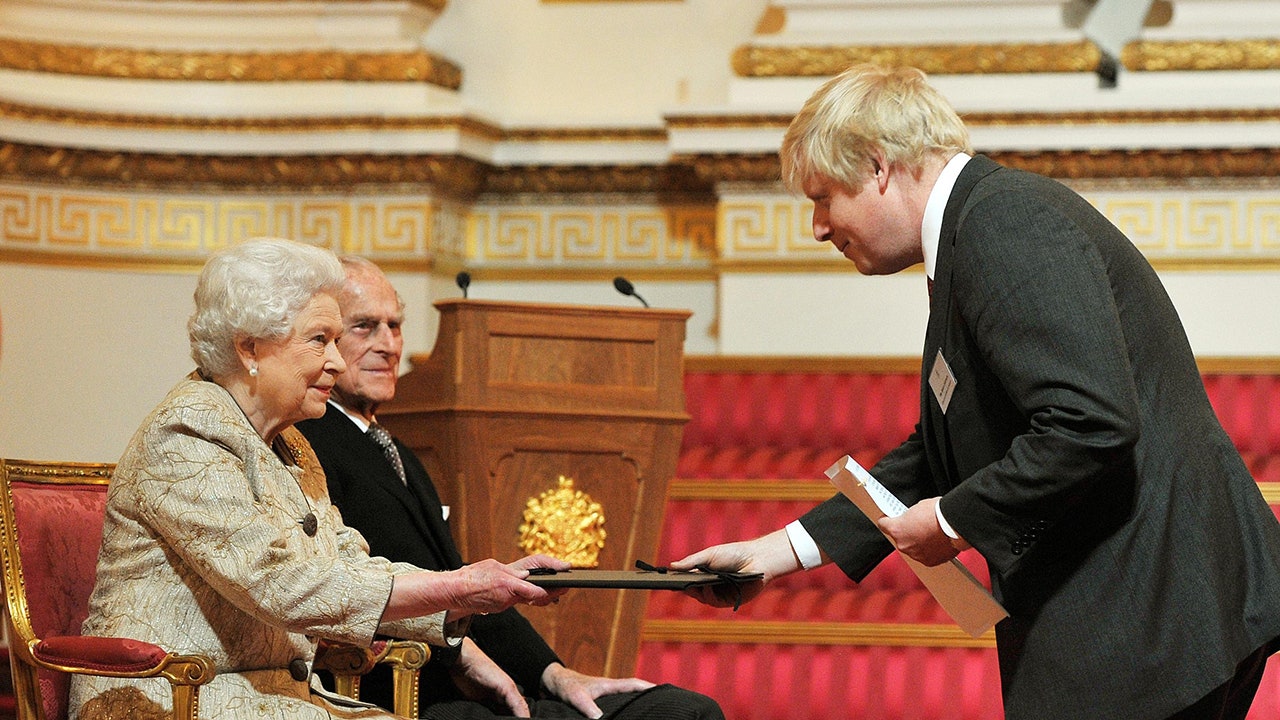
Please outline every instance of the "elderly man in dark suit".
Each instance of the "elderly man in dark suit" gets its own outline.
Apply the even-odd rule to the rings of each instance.
[[[932,292],[922,366],[921,418],[914,433],[870,471],[910,508],[873,526],[844,496],[835,496],[786,528],[754,540],[709,548],[676,563],[765,573],[766,579],[831,561],[857,581],[894,548],[928,565],[939,564],[972,545],[990,566],[994,591],[1011,615],[996,627],[1006,717],[1010,720],[1244,718],[1280,631],[1280,527],[1209,404],[1188,339],[1156,274],[1127,238],[1080,196],[1057,182],[972,156],[967,132],[957,115],[917,70],[857,66],[832,79],[811,97],[790,125],[781,149],[784,181],[813,200],[815,239],[831,243],[864,274],[889,274],[923,262]]]
[[[371,554],[413,563],[426,569],[449,570],[463,565],[439,497],[428,474],[412,452],[375,423],[376,408],[394,397],[403,345],[401,330],[403,303],[379,267],[360,257],[343,257],[346,280],[339,302],[344,329],[337,346],[348,367],[339,377],[324,417],[298,424],[323,466],[331,498],[348,526],[358,529],[369,542]],[[710,698],[668,685],[658,685],[635,678],[619,679],[589,676],[567,668],[526,619],[515,611],[473,617],[470,631],[458,651],[437,647],[421,678],[422,717],[437,720],[481,720],[500,717],[597,718],[605,714],[620,720],[646,718],[701,720],[724,720],[719,706]],[[380,670],[362,679],[362,698],[389,707],[392,695],[389,674]]]

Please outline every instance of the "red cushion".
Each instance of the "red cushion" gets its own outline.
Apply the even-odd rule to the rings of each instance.
[[[33,654],[40,660],[54,664],[101,671],[124,673],[142,672],[157,666],[166,658],[167,652],[162,648],[151,643],[131,639],[85,636],[57,636],[46,638],[36,644]]]

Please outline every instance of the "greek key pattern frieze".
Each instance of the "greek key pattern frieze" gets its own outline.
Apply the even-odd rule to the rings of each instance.
[[[1186,196],[1149,194],[1136,198],[1125,194],[1086,193],[1086,197],[1122,230],[1148,257],[1166,259],[1280,258],[1280,194],[1250,196],[1246,193],[1208,193]]]
[[[582,266],[645,263],[660,263],[678,266],[703,266],[714,256],[715,210],[711,206],[649,207],[642,206],[576,207],[543,208],[522,206],[474,208],[468,223],[468,256],[474,264],[535,264]]]
[[[831,245],[814,241],[812,230],[813,203],[784,195],[772,196],[738,197],[721,203],[720,226],[722,233],[721,254],[724,259],[791,257],[809,259],[826,255],[834,256]]]
[[[389,259],[427,259],[436,241],[451,249],[463,247],[462,223],[456,210],[441,211],[435,203],[420,197],[330,198],[311,196],[262,198],[132,195],[0,185],[0,250],[102,256],[155,261],[196,259],[228,243],[255,236],[283,236],[342,252],[362,253]]]
[[[1274,189],[1240,189],[1228,192],[1196,191],[1109,191],[1096,189],[1083,192],[1085,197],[1118,226],[1146,256],[1153,260],[1197,261],[1280,260],[1280,192]],[[828,258],[840,261],[830,244],[814,242],[812,232],[812,203],[798,199],[762,196],[731,198],[720,203],[720,236],[721,260],[752,262],[806,262]]]

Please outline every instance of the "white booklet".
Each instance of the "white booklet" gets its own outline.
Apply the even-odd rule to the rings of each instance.
[[[904,555],[904,560],[958,625],[973,637],[980,636],[1009,614],[978,579],[956,558],[933,567],[926,566]],[[825,473],[833,485],[856,505],[873,523],[886,516],[895,517],[905,512],[907,507],[850,456],[846,455],[829,468]]]

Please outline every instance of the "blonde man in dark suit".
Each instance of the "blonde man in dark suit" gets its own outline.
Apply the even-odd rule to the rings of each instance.
[[[1209,404],[1190,345],[1160,279],[1128,239],[1081,197],[1057,182],[972,155],[967,132],[955,112],[917,70],[857,66],[832,79],[808,100],[785,135],[781,152],[784,181],[813,200],[815,239],[831,243],[865,275],[890,274],[923,262],[932,292],[924,346],[920,421],[914,433],[870,471],[910,508],[875,527],[844,496],[835,496],[787,528],[754,540],[709,548],[674,564],[764,572],[767,579],[833,561],[854,581],[863,577],[894,548],[930,566],[943,562],[972,545],[987,560],[996,594],[1011,615],[996,627],[1006,717],[1012,720],[1244,718],[1280,631],[1280,527]]]

